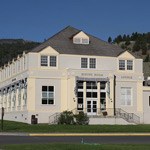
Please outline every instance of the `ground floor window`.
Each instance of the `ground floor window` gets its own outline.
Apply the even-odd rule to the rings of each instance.
[[[131,106],[132,104],[132,88],[130,87],[121,87],[121,105],[126,106]]]
[[[54,86],[42,86],[42,104],[54,104]]]

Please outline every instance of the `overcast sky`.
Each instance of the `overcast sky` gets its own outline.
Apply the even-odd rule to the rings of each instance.
[[[150,0],[0,0],[0,38],[22,38],[26,40],[39,41],[43,41],[59,31],[69,25],[82,30],[88,33],[98,37],[106,41],[110,35],[113,38],[119,34],[130,34],[133,32],[150,32]]]

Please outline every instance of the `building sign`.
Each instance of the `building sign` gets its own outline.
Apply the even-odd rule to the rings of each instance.
[[[81,73],[81,76],[85,76],[94,77],[102,77],[103,75],[104,74],[94,73]]]
[[[132,79],[132,76],[121,76],[121,79]]]

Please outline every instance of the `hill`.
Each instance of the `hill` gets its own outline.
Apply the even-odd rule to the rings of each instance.
[[[8,63],[8,61],[12,61],[12,59],[17,57],[18,55],[23,53],[23,51],[29,51],[40,44],[39,42],[27,41],[26,41],[22,39],[0,39],[0,66],[2,66],[6,63]]]

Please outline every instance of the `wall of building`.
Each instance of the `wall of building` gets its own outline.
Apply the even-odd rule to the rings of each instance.
[[[144,109],[143,114],[143,123],[148,124],[150,124],[150,87],[143,87],[143,111]]]

